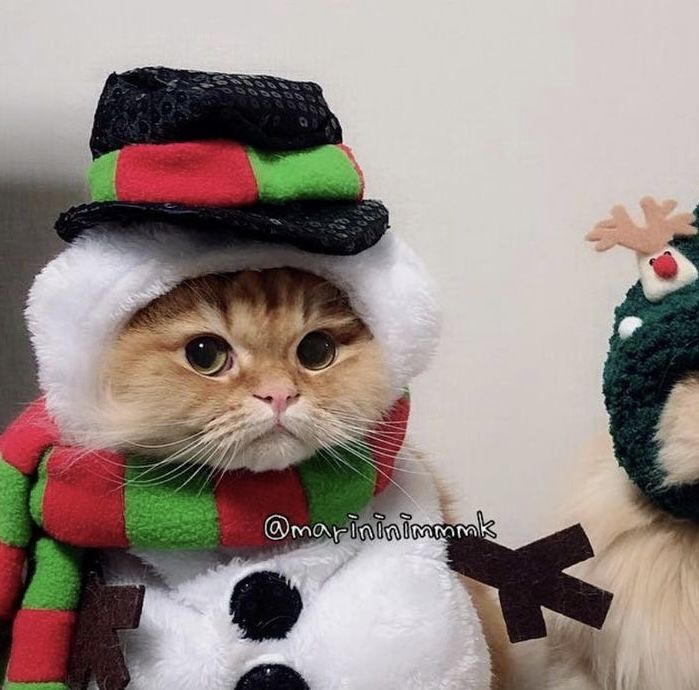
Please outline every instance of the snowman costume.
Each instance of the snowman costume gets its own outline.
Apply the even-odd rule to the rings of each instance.
[[[462,583],[446,563],[444,543],[429,539],[394,542],[378,541],[367,543],[345,538],[339,545],[325,540],[244,557],[226,554],[202,554],[202,558],[158,553],[138,554],[158,575],[153,575],[136,562],[118,556],[111,577],[126,584],[147,584],[140,628],[122,634],[134,690],[254,688],[316,688],[324,690],[470,688],[490,688],[488,652],[476,612]],[[261,573],[281,575],[300,597],[303,608],[285,637],[251,640],[232,620],[234,591],[244,582],[255,588]],[[443,521],[436,492],[428,476],[412,475],[400,485],[423,507],[431,522]],[[398,522],[400,512],[416,513],[416,507],[395,486],[386,490],[361,517],[368,523],[374,510]]]

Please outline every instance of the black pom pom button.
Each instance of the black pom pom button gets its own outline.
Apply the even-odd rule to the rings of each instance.
[[[309,686],[297,672],[288,666],[279,664],[268,664],[254,667],[241,678],[237,684],[235,690],[310,690]]]
[[[279,639],[285,638],[298,619],[303,607],[301,597],[297,588],[293,587],[282,575],[269,571],[260,571],[246,577],[236,584],[230,601],[230,612],[233,622],[241,628],[245,637],[252,640]],[[303,686],[288,686],[293,688]]]

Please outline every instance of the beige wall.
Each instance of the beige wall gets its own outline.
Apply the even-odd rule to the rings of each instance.
[[[581,241],[585,230],[617,200],[632,204],[645,193],[674,197],[693,207],[699,179],[699,6],[694,0],[613,2],[583,0],[433,1],[397,0],[281,0],[66,2],[1,1],[0,14],[0,296],[3,305],[0,320],[0,407],[4,418],[31,394],[28,352],[19,323],[21,297],[34,271],[57,246],[49,227],[57,211],[81,197],[91,113],[106,72],[152,63],[227,71],[268,72],[320,81],[366,171],[369,194],[384,199],[392,209],[393,229],[411,242],[430,265],[442,287],[446,326],[443,344],[433,370],[414,385],[416,438],[436,457],[470,515],[479,507],[497,521],[503,540],[512,544],[538,535],[570,471],[576,447],[605,420],[599,388],[611,311],[634,275],[632,257],[618,251],[599,257]]]

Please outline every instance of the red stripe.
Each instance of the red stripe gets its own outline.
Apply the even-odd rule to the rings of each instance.
[[[224,474],[214,490],[218,512],[222,547],[264,546],[270,544],[264,534],[264,525],[266,518],[273,514],[282,514],[293,524],[307,524],[309,519],[306,499],[301,482],[296,471],[290,468],[279,472],[254,473],[245,471],[231,472]]]
[[[7,671],[7,681],[12,682],[24,683],[39,682],[60,682],[66,679],[68,662],[76,614],[69,611],[37,610],[26,609],[18,611],[13,628],[11,653]]]
[[[397,401],[381,422],[367,437],[367,442],[376,465],[377,476],[374,494],[378,494],[386,488],[393,473],[396,457],[405,440],[410,407],[410,397],[406,395]]]
[[[353,152],[347,145],[343,144],[337,145],[345,152],[350,161],[354,167],[357,173],[360,180],[360,191],[358,196],[358,200],[362,200],[364,196],[365,184],[365,180],[363,172],[358,163],[355,157]]]
[[[23,578],[23,571],[25,559],[25,550],[0,543],[0,620],[9,620],[13,615],[20,596]]]
[[[160,144],[135,144],[124,147],[119,154],[115,179],[117,199],[127,201],[173,202],[191,205],[212,206],[240,206],[254,203],[258,197],[257,183],[245,148],[237,142],[211,140],[207,141]]]
[[[44,450],[58,441],[59,437],[59,431],[46,411],[44,399],[39,399],[28,406],[25,410],[7,429],[0,437],[0,457],[27,476],[33,474],[37,467],[40,458]]]
[[[124,487],[125,464],[121,456],[105,451],[79,453],[75,448],[57,447],[52,452],[47,465],[48,478],[43,503],[43,528],[52,537],[68,544],[81,547],[122,548],[129,546],[125,528]]]

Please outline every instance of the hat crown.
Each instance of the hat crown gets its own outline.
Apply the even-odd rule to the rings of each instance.
[[[92,154],[96,157],[134,143],[163,143],[201,139],[228,139],[263,148],[288,150],[342,142],[342,132],[338,121],[327,105],[320,86],[312,82],[301,82],[263,75],[247,75],[185,70],[162,67],[142,67],[119,74],[112,73],[106,82],[97,107],[90,143]]]

